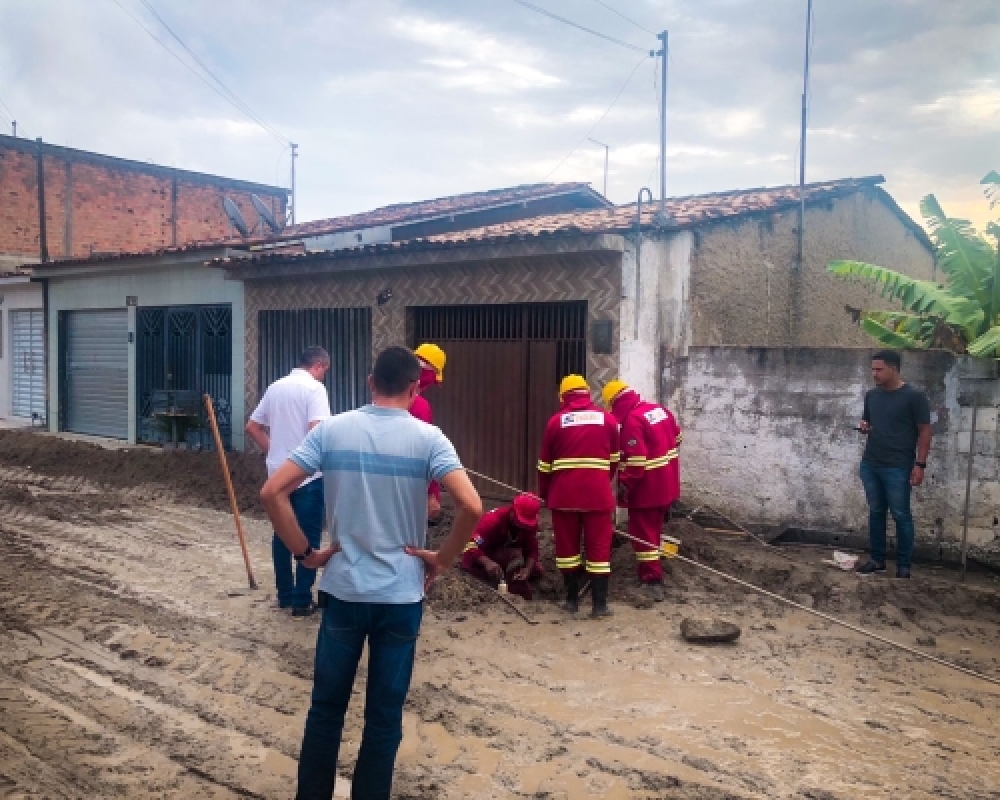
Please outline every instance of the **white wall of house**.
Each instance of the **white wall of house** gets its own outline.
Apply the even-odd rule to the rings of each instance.
[[[636,236],[627,237],[622,264],[622,295],[620,333],[620,377],[647,399],[659,398],[662,364],[676,355],[685,355],[691,340],[691,328],[689,302],[691,263],[694,235],[688,230],[667,236],[643,235],[641,248],[638,253],[638,283]]]
[[[43,308],[43,298],[41,284],[31,283],[25,278],[0,278],[0,418],[7,419],[12,417],[12,394],[13,366],[12,353],[13,337],[11,312],[22,310],[39,310]]]
[[[244,446],[244,430],[238,421],[244,419],[245,347],[245,306],[242,282],[227,280],[223,271],[196,263],[189,265],[140,266],[96,269],[87,267],[75,268],[76,273],[67,277],[49,278],[49,429],[59,430],[59,315],[60,311],[115,309],[126,308],[128,297],[135,296],[140,307],[227,304],[232,305],[232,447],[240,451]],[[129,345],[129,396],[128,442],[136,442],[136,307],[128,307],[128,328],[132,341]]]

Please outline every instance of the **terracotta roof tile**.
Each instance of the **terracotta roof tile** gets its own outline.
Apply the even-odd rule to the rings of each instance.
[[[692,196],[667,198],[665,205],[669,221],[664,227],[674,229],[691,228],[708,222],[753,214],[769,213],[798,205],[799,189],[797,185],[737,190]],[[532,218],[429,237],[429,241],[452,242],[488,239],[512,235],[530,235],[565,232],[598,233],[623,232],[636,228],[636,203],[611,208],[569,212]],[[881,175],[855,179],[847,179],[808,184],[805,188],[805,200],[810,204],[877,185],[885,180]],[[643,204],[641,225],[645,228],[658,225],[659,203]]]

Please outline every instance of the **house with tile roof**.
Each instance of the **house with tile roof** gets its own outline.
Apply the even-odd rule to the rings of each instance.
[[[544,183],[464,194],[390,206],[356,214],[288,226],[275,235],[261,236],[254,207],[242,210],[252,236],[218,235],[187,242],[157,241],[148,248],[82,254],[74,251],[30,267],[40,307],[31,311],[38,357],[24,361],[38,378],[31,394],[51,429],[143,442],[177,439],[180,444],[208,443],[210,436],[198,420],[201,393],[212,395],[225,442],[242,449],[247,384],[258,385],[260,374],[247,375],[244,283],[206,265],[207,261],[338,252],[345,249],[389,245],[418,236],[447,235],[488,225],[511,224],[526,217],[610,208],[611,204],[584,183]],[[360,310],[340,313],[336,321],[299,314],[303,326],[292,335],[278,327],[274,335],[283,369],[297,358],[300,340],[322,340],[334,352],[338,371],[329,386],[334,410],[355,406],[363,395],[370,355],[370,312]],[[190,421],[167,424],[184,407],[192,411]]]
[[[374,354],[386,345],[436,341],[449,355],[445,384],[431,389],[436,422],[450,435],[469,466],[516,486],[531,486],[541,430],[555,406],[558,379],[571,372],[584,373],[595,388],[618,375],[649,397],[666,397],[676,368],[692,346],[727,344],[745,346],[867,346],[848,310],[879,305],[866,289],[832,279],[824,267],[834,257],[873,261],[922,279],[934,276],[933,249],[925,233],[883,189],[881,176],[812,183],[805,189],[804,259],[797,262],[798,186],[762,188],[667,199],[664,215],[655,203],[562,211],[456,230],[320,250],[287,240],[214,260],[211,265],[244,285],[245,317],[245,408],[251,408],[268,383],[288,370],[295,353],[309,343],[323,344],[335,355],[330,385],[344,394],[335,401],[353,406],[366,400],[364,380]]]

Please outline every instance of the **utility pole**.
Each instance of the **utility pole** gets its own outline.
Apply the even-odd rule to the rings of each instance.
[[[12,124],[12,136],[17,139],[17,121],[13,119]]]
[[[296,195],[296,167],[297,151],[298,145],[295,143],[290,143],[291,153],[291,223],[293,226],[296,222],[296,212],[297,208]]]
[[[804,226],[805,204],[806,160],[806,148],[807,126],[811,28],[813,0],[807,0],[807,9],[803,85],[801,101],[800,158],[799,181],[799,202],[797,240],[797,252],[796,267],[802,269],[804,256]]]
[[[666,219],[666,209],[665,205],[666,197],[666,101],[667,75],[668,41],[668,33],[665,29],[658,36],[662,46],[658,54],[661,58],[661,86],[660,109],[660,219]]]
[[[608,169],[608,159],[609,147],[608,145],[593,138],[588,137],[590,141],[604,148],[605,149],[604,170],[603,195],[607,200]]]

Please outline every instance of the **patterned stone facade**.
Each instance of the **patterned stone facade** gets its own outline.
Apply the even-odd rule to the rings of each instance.
[[[246,412],[251,413],[264,387],[257,387],[258,363],[258,313],[263,310],[371,307],[373,354],[392,344],[407,344],[407,307],[444,305],[588,301],[588,325],[595,320],[613,320],[615,346],[612,355],[595,355],[588,349],[588,375],[595,386],[613,377],[618,365],[618,327],[621,286],[621,252],[541,257],[529,260],[506,260],[467,266],[413,268],[345,274],[330,273],[306,276],[246,281]],[[392,298],[386,305],[376,305],[376,296],[385,288],[392,288]]]

